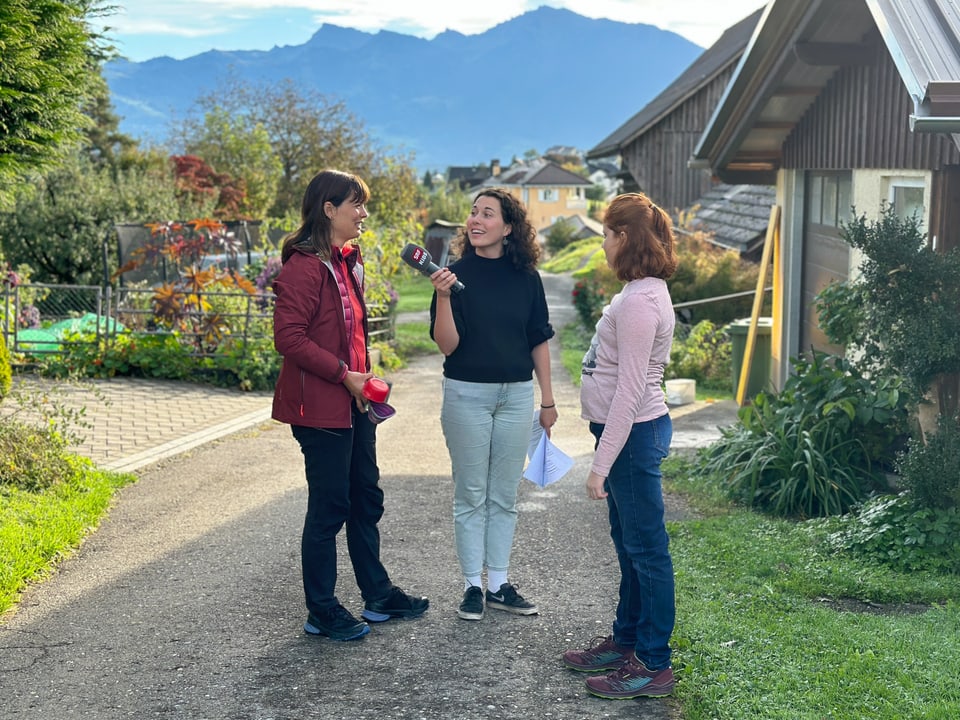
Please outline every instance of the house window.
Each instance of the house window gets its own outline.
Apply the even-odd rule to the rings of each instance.
[[[839,227],[851,219],[852,191],[852,179],[850,173],[827,173],[809,172],[808,177],[807,208],[807,219],[809,223],[834,227]]]
[[[554,188],[546,188],[539,190],[539,198],[540,202],[556,202],[558,199],[558,191]]]
[[[924,180],[920,178],[893,178],[890,182],[888,200],[894,211],[898,216],[905,219],[915,215],[919,219],[922,227],[925,219],[924,196]]]

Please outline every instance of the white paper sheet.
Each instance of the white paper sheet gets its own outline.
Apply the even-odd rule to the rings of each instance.
[[[533,430],[528,451],[529,462],[522,476],[542,488],[561,479],[571,468],[575,461],[553,444],[540,424],[539,411],[534,414]]]

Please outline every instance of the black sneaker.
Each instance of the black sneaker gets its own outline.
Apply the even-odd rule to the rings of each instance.
[[[338,604],[317,615],[310,613],[304,627],[305,632],[312,635],[323,635],[335,640],[346,641],[360,638],[369,632],[369,627],[366,623],[356,619],[353,615],[342,606]]]
[[[470,620],[481,620],[484,612],[484,598],[482,588],[471,585],[465,592],[461,603],[458,610],[458,615],[461,619]]]
[[[486,595],[486,604],[491,608],[505,611],[520,615],[529,615],[538,614],[538,609],[536,605],[526,600],[518,594],[515,587],[508,583],[503,583],[495,594],[487,590]]]
[[[426,611],[429,605],[429,600],[425,597],[414,597],[403,592],[400,588],[393,586],[385,597],[378,600],[366,602],[365,607],[361,614],[363,618],[371,622],[383,622],[395,618],[413,618],[418,617]]]

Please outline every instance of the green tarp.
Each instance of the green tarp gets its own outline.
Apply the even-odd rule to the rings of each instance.
[[[67,333],[96,333],[98,326],[102,334],[107,331],[113,333],[125,331],[125,327],[114,319],[101,316],[91,313],[87,313],[79,317],[62,320],[43,328],[32,328],[17,330],[16,339],[18,349],[25,352],[48,353],[59,351],[61,342]]]

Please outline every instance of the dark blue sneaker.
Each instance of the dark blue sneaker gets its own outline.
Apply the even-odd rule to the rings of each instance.
[[[429,600],[425,597],[415,597],[407,594],[394,585],[385,597],[378,600],[367,602],[361,614],[363,618],[371,622],[382,622],[395,618],[415,618],[420,616],[429,608]]]
[[[369,632],[369,626],[364,622],[358,620],[340,604],[318,614],[310,613],[304,625],[304,632],[313,635],[324,635],[334,640],[345,641],[358,639]]]

